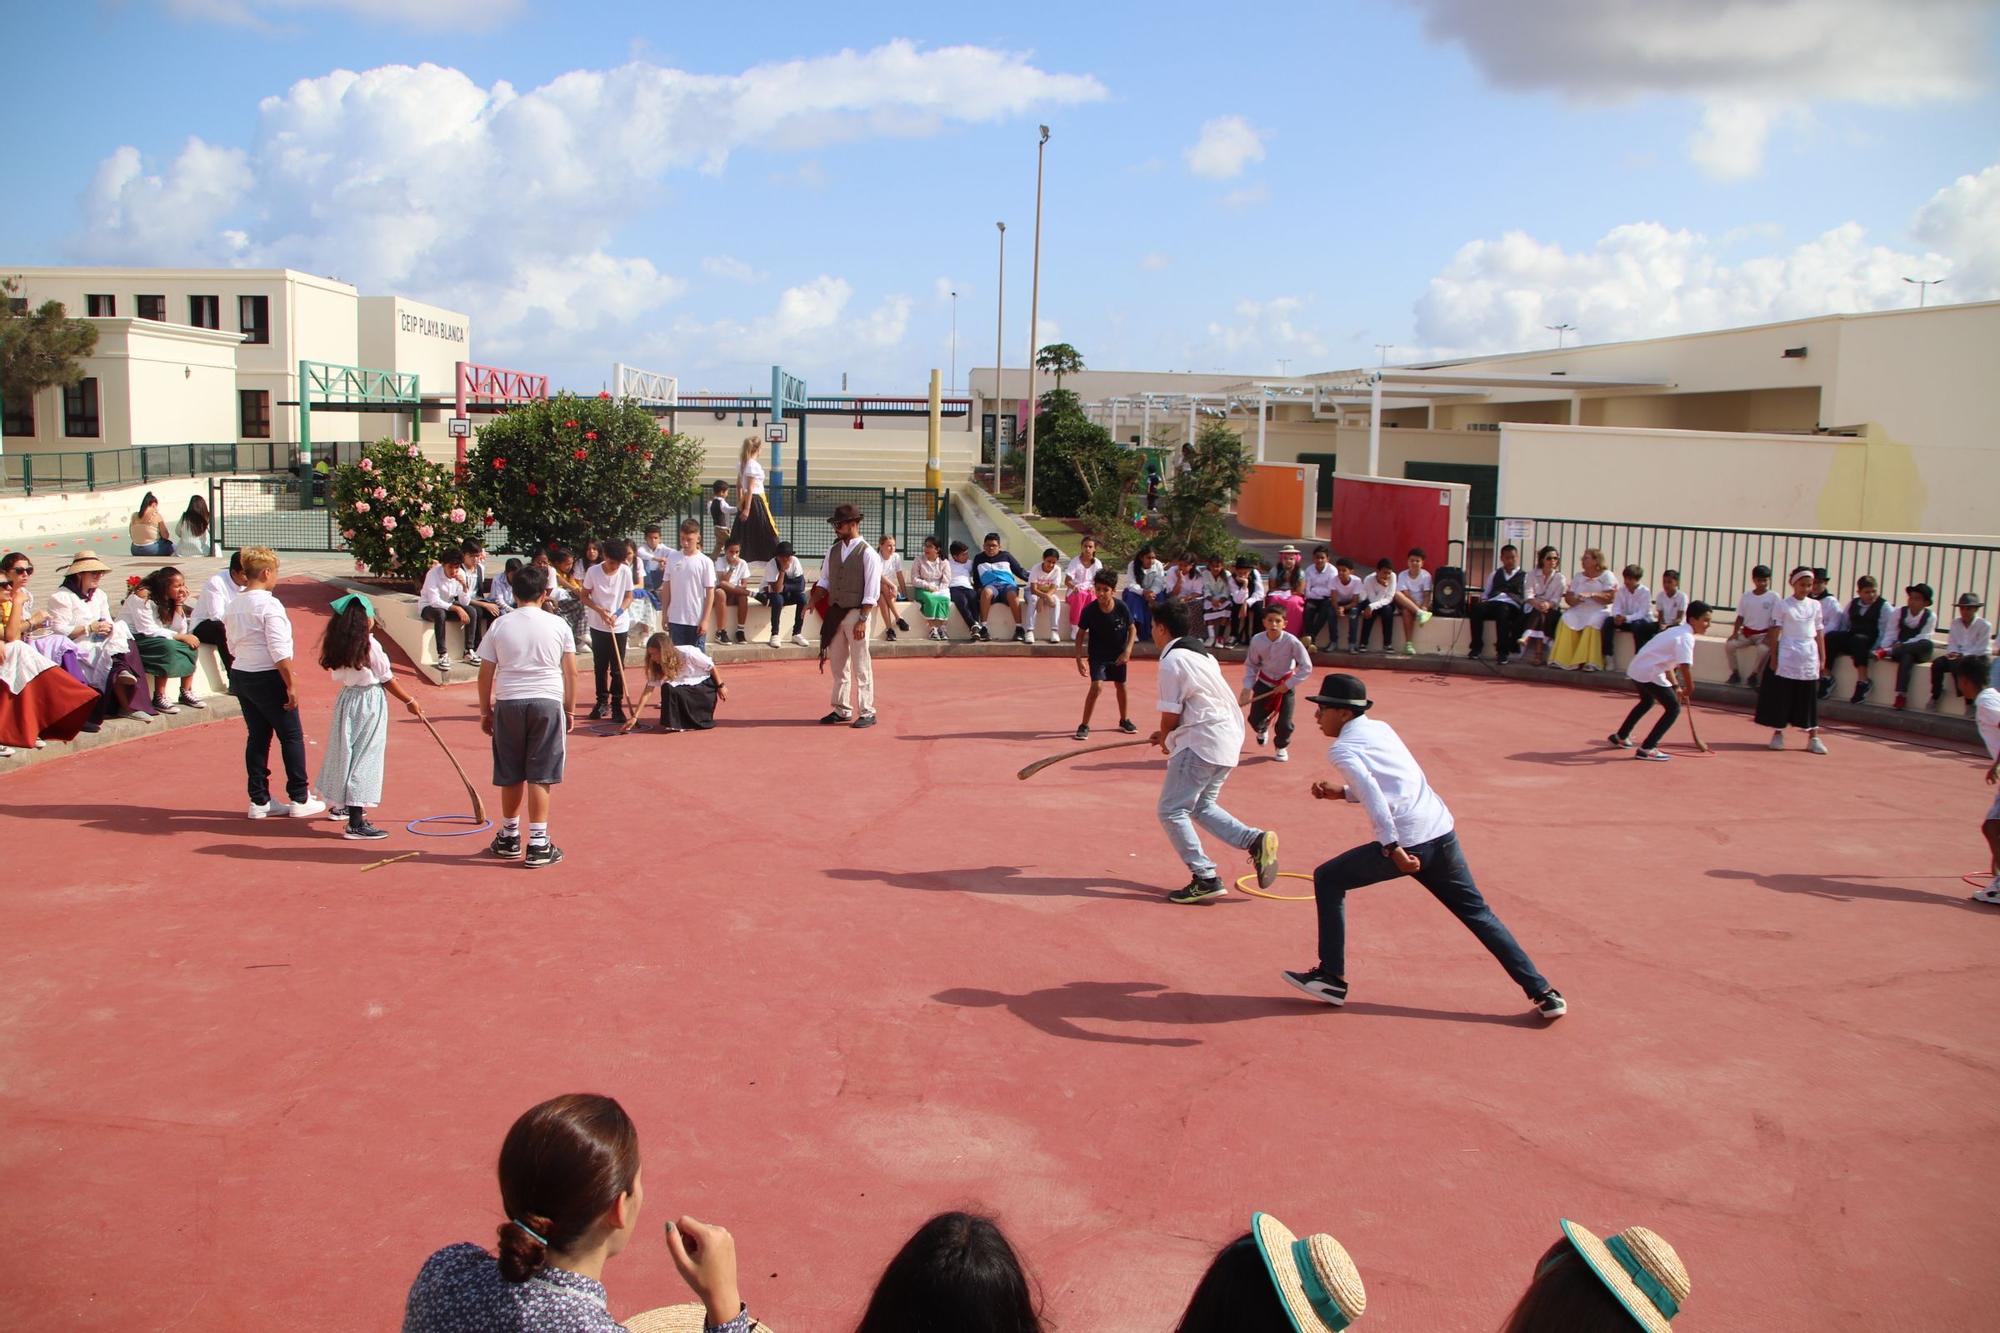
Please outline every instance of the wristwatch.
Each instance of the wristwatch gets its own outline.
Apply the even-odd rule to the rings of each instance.
[[[1401,849],[1399,842],[1392,842],[1381,845],[1382,854],[1386,857],[1392,857],[1395,852]]]

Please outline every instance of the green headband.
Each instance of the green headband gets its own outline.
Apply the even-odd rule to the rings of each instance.
[[[1332,1295],[1321,1282],[1314,1267],[1309,1238],[1294,1241],[1291,1247],[1291,1254],[1299,1275],[1303,1291],[1314,1312],[1336,1333],[1347,1328],[1351,1322]]]
[[[1615,1234],[1605,1238],[1604,1243],[1607,1250],[1620,1264],[1634,1284],[1654,1305],[1669,1322],[1679,1313],[1679,1307],[1665,1286],[1645,1267],[1621,1236]]]
[[[375,618],[375,606],[365,594],[351,592],[333,601],[330,609],[336,615],[344,613],[349,607],[358,604],[371,619]]]

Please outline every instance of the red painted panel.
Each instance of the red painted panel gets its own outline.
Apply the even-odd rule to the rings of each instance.
[[[1372,568],[1377,559],[1387,557],[1400,570],[1406,553],[1413,545],[1425,548],[1433,568],[1446,562],[1450,512],[1449,505],[1440,501],[1450,493],[1444,487],[1405,483],[1395,484],[1341,477],[1333,482],[1330,547],[1335,554],[1352,557],[1358,570]]]

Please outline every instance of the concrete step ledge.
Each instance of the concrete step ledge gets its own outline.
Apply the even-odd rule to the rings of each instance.
[[[50,741],[41,749],[16,748],[12,757],[0,759],[0,777],[42,764],[109,746],[118,745],[180,729],[225,719],[241,718],[241,705],[232,695],[205,691],[199,694],[207,706],[200,710],[183,708],[179,713],[156,715],[151,723],[107,718],[99,732],[81,734],[69,742]]]

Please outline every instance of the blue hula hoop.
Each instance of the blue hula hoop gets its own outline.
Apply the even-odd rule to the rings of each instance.
[[[406,826],[407,831],[417,836],[444,837],[476,835],[494,827],[492,820],[488,819],[481,822],[475,822],[475,816],[468,814],[449,814],[424,817],[409,822]],[[460,823],[473,825],[469,827],[449,830],[428,830],[420,826],[435,823]]]

